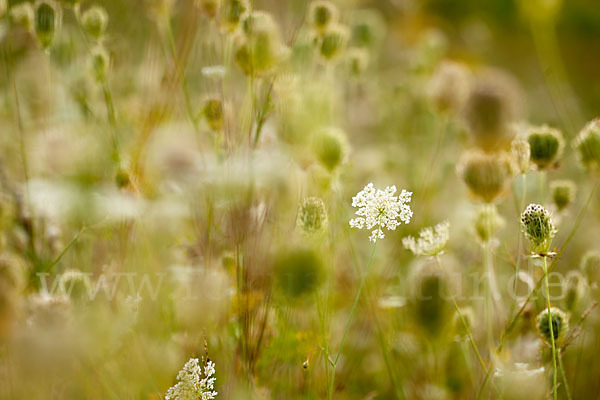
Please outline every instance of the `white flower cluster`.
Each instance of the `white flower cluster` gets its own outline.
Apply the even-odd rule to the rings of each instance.
[[[375,189],[371,182],[365,188],[352,198],[352,206],[359,208],[355,213],[358,217],[350,220],[350,227],[361,229],[365,228],[370,230],[375,227],[371,232],[370,240],[374,242],[385,237],[382,227],[392,231],[403,222],[408,225],[413,214],[409,205],[411,199],[412,193],[403,189],[399,196],[394,195],[397,190],[395,186],[387,186],[385,190]]]
[[[415,239],[413,236],[404,237],[403,242],[404,247],[409,250],[414,254],[418,256],[424,255],[427,256],[434,256],[439,254],[444,248],[449,238],[449,231],[450,225],[447,221],[436,225],[435,227],[428,227],[423,229],[419,234],[419,238]]]
[[[205,365],[203,371],[198,358],[191,358],[184,366],[177,376],[178,383],[169,389],[164,400],[213,400],[218,394],[214,389],[215,378],[213,376],[215,372],[215,364],[209,360]]]

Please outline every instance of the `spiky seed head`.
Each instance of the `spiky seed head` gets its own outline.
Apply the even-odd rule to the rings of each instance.
[[[34,17],[35,13],[32,4],[28,2],[24,2],[13,6],[9,9],[9,19],[12,24],[19,26],[27,30],[33,29]]]
[[[513,166],[511,157],[506,153],[489,154],[479,150],[473,149],[464,153],[458,165],[458,171],[473,196],[487,203],[492,203],[504,193],[507,189],[509,181],[513,174]]]
[[[244,37],[239,41],[235,54],[235,59],[238,65],[243,72],[248,75],[258,74],[259,75],[268,73],[274,69],[278,64],[286,58],[288,50],[282,42],[279,28],[271,16],[264,12],[255,11],[244,19],[242,23],[242,29],[244,33]]]
[[[568,318],[565,312],[556,307],[550,307],[550,313],[551,317],[548,316],[548,309],[546,308],[539,314],[536,320],[536,327],[541,337],[547,344],[551,344],[552,338],[550,331],[550,322],[551,320],[554,340],[556,344],[560,345],[566,334],[568,329]]]
[[[328,127],[326,128],[322,128],[313,136],[313,149],[317,159],[327,170],[332,171],[342,164],[346,160],[348,153],[348,146],[345,133],[340,128]]]
[[[36,36],[42,48],[47,49],[51,45],[60,26],[61,17],[60,10],[54,2],[48,0],[44,0],[37,3],[35,11],[35,30]]]
[[[511,146],[511,151],[514,158],[517,166],[520,173],[524,174],[528,172],[530,167],[531,149],[528,141],[518,138],[512,141]]]
[[[239,25],[242,18],[249,8],[248,0],[223,0],[220,11],[220,22],[222,27],[228,32],[232,32],[236,30]]]
[[[600,252],[594,250],[590,250],[584,254],[581,260],[580,268],[586,277],[590,286],[597,284],[598,281],[600,281]]]
[[[282,295],[292,300],[299,299],[313,292],[318,288],[322,281],[323,273],[323,267],[321,259],[317,253],[311,249],[300,248],[286,251],[279,255],[276,260],[274,268],[276,284]]]
[[[521,215],[521,229],[530,243],[531,251],[536,254],[546,254],[550,248],[551,243],[556,233],[556,230],[552,221],[550,212],[542,206],[538,204],[530,204],[523,212]]]
[[[222,129],[224,121],[223,112],[223,106],[221,100],[216,98],[208,98],[204,103],[202,110],[202,115],[205,117],[208,124],[211,129],[216,132],[220,131]]]
[[[351,36],[350,41],[353,46],[367,49],[368,48],[373,48],[381,39],[385,33],[385,21],[380,14],[373,10],[363,9],[365,10],[358,10],[351,14],[350,22]]]
[[[327,214],[324,203],[320,198],[314,197],[307,197],[301,202],[298,212],[298,218],[297,223],[304,233],[313,234],[324,231],[327,225]]]
[[[200,10],[204,14],[209,18],[215,18],[218,12],[220,4],[220,0],[195,0],[195,4]]]
[[[469,93],[470,73],[462,64],[451,61],[443,61],[438,66],[429,81],[427,87],[427,95],[435,107],[441,112],[458,112],[463,106]]]
[[[587,287],[585,278],[581,272],[577,270],[572,270],[567,273],[564,283],[563,290],[565,308],[570,312],[574,312],[581,303],[585,296]]]
[[[516,83],[511,77],[500,71],[491,70],[475,76],[471,82],[469,93],[464,108],[464,116],[472,138],[475,144],[486,151],[492,151],[507,146],[512,137],[511,126],[519,116],[520,92]]]
[[[322,36],[319,47],[319,52],[322,58],[328,61],[334,60],[341,55],[347,44],[349,35],[348,30],[345,26],[338,24],[334,24],[325,31]]]
[[[101,46],[97,46],[91,50],[91,69],[96,81],[100,82],[104,82],[110,65],[110,58],[106,50]]]
[[[309,10],[309,23],[317,32],[322,33],[327,29],[329,25],[336,22],[338,18],[338,12],[337,8],[334,4],[329,1],[324,1],[319,0],[311,2]]]
[[[479,240],[483,243],[487,243],[494,237],[495,233],[505,225],[505,221],[499,214],[495,205],[483,205],[478,211],[474,223],[475,232]]]
[[[553,201],[558,210],[561,211],[570,205],[574,199],[576,191],[576,186],[574,182],[570,180],[555,180],[550,183],[551,192]]]
[[[82,24],[85,30],[89,35],[95,39],[100,39],[103,35],[105,31],[106,27],[108,23],[108,15],[105,9],[100,6],[94,5],[85,11],[82,16]]]
[[[588,123],[580,132],[574,142],[574,145],[579,154],[579,159],[583,166],[590,171],[596,172],[600,171],[600,118],[596,118]]]
[[[527,138],[530,148],[531,153],[530,158],[531,162],[537,166],[540,170],[545,169],[554,164],[560,156],[564,147],[564,140],[560,131],[558,130],[544,125],[544,126],[530,128]]]

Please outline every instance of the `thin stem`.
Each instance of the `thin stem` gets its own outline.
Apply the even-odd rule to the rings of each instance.
[[[111,138],[113,150],[113,160],[118,164],[120,160],[118,145],[118,142],[116,134],[116,116],[114,104],[111,92],[109,87],[106,81],[102,82],[102,86],[107,112],[108,119],[111,126],[112,133]]]
[[[550,294],[548,280],[548,276],[547,257],[543,256],[544,275],[544,279],[546,294],[546,301],[548,313],[548,321],[549,329],[551,340],[552,351],[553,365],[553,396],[554,400],[557,400],[557,366],[556,347],[553,328],[551,311],[550,300]]]
[[[572,399],[568,383],[566,374],[565,373],[562,358],[562,353],[559,349],[558,354],[559,367],[563,382],[565,391],[567,395],[567,399],[570,400]]]
[[[372,264],[373,257],[375,252],[377,242],[375,241],[373,248],[366,267],[364,273],[362,274],[358,290],[345,328],[344,333],[341,340],[339,348],[335,358],[332,363],[332,371],[328,391],[329,399],[331,399],[333,395],[333,391],[334,385],[336,368],[342,351],[345,340],[349,331],[350,326],[359,300],[369,271]]]
[[[515,270],[515,275],[513,291],[516,295],[518,277],[519,277],[522,248],[523,247],[522,240],[522,236],[519,232],[518,239],[518,243],[517,258]],[[518,211],[519,213],[523,210],[525,206],[526,194],[526,179],[527,181],[526,173],[522,173],[521,176],[522,185],[522,189],[520,207]]]

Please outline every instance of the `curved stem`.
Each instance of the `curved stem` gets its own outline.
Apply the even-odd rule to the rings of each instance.
[[[548,321],[549,329],[551,340],[552,351],[553,367],[553,396],[554,400],[557,400],[557,366],[556,347],[553,328],[551,311],[550,300],[550,294],[548,280],[548,275],[547,258],[545,255],[543,258],[544,274],[544,279],[546,294],[546,301],[548,313]]]

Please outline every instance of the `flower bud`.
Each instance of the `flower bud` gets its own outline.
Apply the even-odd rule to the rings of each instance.
[[[331,127],[329,128],[324,128],[317,132],[313,140],[313,148],[318,161],[328,170],[332,171],[342,164],[346,159],[348,151],[348,147],[345,134],[342,130]]]
[[[319,48],[319,53],[325,60],[330,61],[338,57],[343,52],[348,40],[348,32],[347,28],[338,24],[329,27],[322,37]]]
[[[94,74],[95,79],[99,82],[103,82],[106,80],[106,76],[110,63],[110,59],[108,54],[104,48],[100,46],[98,46],[91,50],[91,56],[90,60],[92,73]]]
[[[479,150],[471,150],[464,153],[459,163],[458,171],[473,196],[487,203],[491,203],[495,200],[507,190],[513,171],[511,159],[506,153],[490,154],[485,153]]]
[[[35,32],[41,46],[46,50],[52,43],[60,25],[60,11],[57,7],[56,4],[48,0],[43,0],[38,3],[35,10]]]
[[[323,274],[323,267],[321,259],[315,251],[308,249],[293,249],[278,256],[274,266],[275,280],[276,285],[282,295],[293,300],[299,299],[317,290],[321,283]]]
[[[580,132],[574,142],[574,146],[579,153],[579,159],[585,168],[591,171],[600,171],[600,117],[589,122]]]
[[[567,180],[556,180],[552,182],[551,181],[550,185],[552,196],[553,201],[558,210],[561,211],[571,204],[575,196],[576,190],[576,186],[573,181]]]
[[[511,144],[511,151],[514,158],[518,167],[520,173],[524,174],[528,172],[530,165],[531,151],[529,143],[525,140],[521,139],[514,139]]]
[[[581,272],[577,270],[572,270],[567,273],[563,288],[565,307],[569,312],[574,312],[581,303],[586,293],[586,282],[585,278]]]
[[[217,132],[221,130],[223,126],[223,108],[221,100],[214,98],[212,98],[205,101],[202,111],[202,115],[205,117],[207,122],[209,126],[213,131]]]
[[[234,32],[239,25],[243,15],[249,8],[247,0],[223,0],[220,11],[220,22],[222,27],[228,32]]]
[[[521,215],[521,229],[530,243],[531,251],[537,254],[544,254],[548,252],[552,240],[556,234],[556,230],[552,221],[550,212],[548,211],[542,206],[538,204],[530,204],[523,212]]]
[[[550,325],[549,320],[551,320],[552,326],[552,330],[555,343],[560,344],[564,338],[568,329],[568,320],[567,316],[563,311],[556,307],[550,307],[550,313],[551,317],[549,319],[547,307],[538,316],[536,322],[537,329],[541,337],[547,344],[551,344],[552,340],[552,337],[550,333]]]
[[[9,18],[12,24],[23,27],[24,29],[29,30],[33,29],[34,14],[34,10],[32,4],[28,2],[24,2],[19,4],[12,6],[9,11]]]
[[[531,153],[530,160],[536,165],[538,169],[544,169],[555,163],[560,156],[564,146],[564,141],[561,133],[556,129],[545,126],[531,128],[527,138],[530,148]]]
[[[496,206],[492,205],[483,205],[478,211],[474,223],[475,231],[479,240],[483,243],[489,242],[494,236],[497,231],[505,225],[505,221],[498,213]]]
[[[337,22],[338,16],[338,11],[334,4],[328,1],[317,0],[312,2],[309,9],[309,23],[317,32],[321,33],[325,32],[328,27],[333,23]]]
[[[299,207],[297,224],[306,234],[312,234],[324,231],[327,225],[327,215],[324,203],[320,198],[314,197],[308,197],[303,200]]]
[[[86,32],[92,37],[96,39],[100,39],[103,35],[105,31],[106,27],[108,23],[108,14],[106,13],[105,9],[99,6],[93,6],[85,11],[82,16],[82,24]]]

